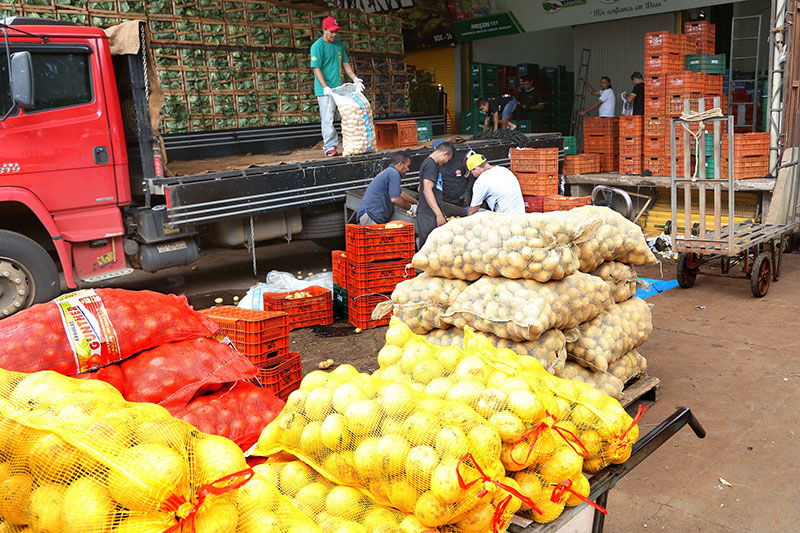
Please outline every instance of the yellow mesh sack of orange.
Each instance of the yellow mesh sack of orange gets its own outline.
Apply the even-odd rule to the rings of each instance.
[[[127,403],[115,388],[101,381],[76,380],[50,371],[28,374],[0,371],[0,519],[7,530],[55,533],[153,533],[191,531],[206,533],[225,531],[248,532],[276,531],[289,533],[322,531],[279,493],[278,489],[249,469],[238,446],[226,438],[201,433],[187,423],[174,418],[159,405]]]
[[[557,329],[550,329],[536,339],[531,341],[516,342],[485,332],[479,333],[488,339],[491,343],[499,348],[507,348],[522,356],[530,356],[536,358],[548,372],[554,375],[558,375],[563,371],[567,358],[565,333]],[[457,346],[463,349],[464,345],[464,331],[457,328],[449,328],[444,330],[432,330],[424,335],[425,340],[437,346]]]
[[[264,429],[255,450],[255,455],[268,456],[283,451],[294,455],[336,484],[358,488],[374,502],[413,514],[424,526],[435,527],[456,522],[487,506],[501,516],[493,520],[493,528],[499,530],[503,515],[513,511],[513,501],[517,495],[516,482],[508,478],[500,461],[501,441],[499,432],[468,406],[428,396],[403,383],[396,383],[359,373],[351,365],[342,365],[330,373],[315,371],[304,377],[299,390],[291,394],[282,413]]]

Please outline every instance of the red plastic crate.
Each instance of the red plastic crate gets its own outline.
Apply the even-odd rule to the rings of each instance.
[[[644,117],[640,115],[632,115],[628,116],[623,116],[619,117],[619,131],[620,143],[622,143],[622,138],[641,137],[643,133],[644,123]]]
[[[617,135],[619,127],[618,124],[618,117],[586,117],[583,122],[584,130],[584,135],[606,135],[613,136]]]
[[[523,195],[523,200],[525,205],[525,209],[526,213],[536,213],[543,212],[543,208],[544,196],[529,196]]]
[[[529,173],[525,172],[515,172],[517,178],[523,195],[538,196],[542,196],[552,194],[558,194],[559,183],[557,174],[552,173],[534,172]]]
[[[415,251],[415,232],[413,223],[403,222],[391,222],[386,224],[368,225],[358,225],[350,224],[346,225],[346,250],[348,259],[357,262],[366,262],[396,259],[404,259],[410,261]]]
[[[650,115],[664,115],[666,108],[665,96],[649,96],[649,95],[645,97],[644,108],[645,114]]]
[[[302,379],[302,377],[290,383],[274,395],[282,400],[286,401],[289,395],[293,392],[299,389]]]
[[[684,62],[683,55],[679,53],[664,53],[666,54],[655,56],[650,56],[645,59],[645,71],[647,76],[661,75],[665,75],[669,73],[682,71],[684,67]]]
[[[637,155],[639,156],[627,157],[621,155],[619,159],[619,170],[620,174],[639,174],[643,171],[642,164],[643,159],[641,154]]]
[[[367,293],[375,293],[392,292],[397,284],[408,279],[415,277],[415,271],[412,267],[408,267],[408,260],[393,260],[380,262],[358,263],[348,260],[346,266],[349,285],[348,294],[352,297]]]
[[[684,34],[689,38],[694,38],[702,36],[709,38],[715,38],[715,24],[714,24],[706,20],[704,21],[692,21],[684,23]]]
[[[643,147],[643,137],[640,133],[640,135],[628,137],[621,137],[619,143],[620,149],[620,153],[632,153],[641,152]]]
[[[332,265],[333,283],[346,290],[348,281],[346,267],[346,259],[347,255],[345,251],[337,250],[331,251],[332,259]]]
[[[275,358],[289,353],[289,339],[287,331],[287,335],[257,344],[233,343],[237,350],[247,357],[253,365],[259,368],[271,365]]]
[[[770,139],[768,132],[753,132],[751,133],[736,133],[734,136],[734,155],[735,159],[746,157],[769,157]],[[726,132],[721,135],[721,153],[723,157],[727,157],[729,152],[728,149],[728,136]]]
[[[660,95],[664,95],[666,90],[666,74],[652,73],[645,77],[645,94]]]
[[[391,296],[382,294],[370,294],[355,297],[355,298],[348,297],[348,319],[350,323],[359,328],[364,329],[369,329],[381,326],[388,325],[391,317],[391,313],[378,320],[372,320],[372,313],[375,307],[380,303],[387,301],[391,301]]]
[[[392,148],[414,146],[418,143],[418,137],[416,121],[411,120],[409,121],[384,121],[374,123],[375,129],[376,144],[377,148]]]
[[[315,325],[324,325],[333,323],[332,295],[331,291],[317,286],[311,286],[306,289],[281,293],[264,293],[264,309],[283,311],[289,314],[289,330]],[[311,293],[310,297],[293,299],[286,296],[304,292]]]
[[[606,154],[600,154],[600,172],[612,172],[618,170],[618,166],[619,162],[618,160],[619,156],[618,153],[610,153]]]
[[[301,354],[293,352],[282,356],[280,361],[276,360],[274,366],[259,369],[258,378],[264,388],[276,395],[295,382],[299,381],[302,377],[302,361]]]
[[[531,172],[554,173],[558,172],[558,148],[514,148],[509,151],[510,161],[510,169],[514,172]]]
[[[618,136],[608,136],[588,135],[584,134],[584,151],[587,153],[598,153],[596,154],[612,153],[616,154],[619,150],[619,141]]]
[[[245,309],[234,306],[220,306],[198,311],[216,322],[224,334],[238,347],[239,343],[254,345],[280,337],[288,335],[288,314],[284,312],[267,310],[265,311]]]

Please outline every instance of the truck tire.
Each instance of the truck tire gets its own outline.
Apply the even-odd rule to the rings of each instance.
[[[34,304],[49,301],[60,294],[60,282],[57,267],[47,252],[35,241],[23,235],[5,230],[0,230],[0,320]]]
[[[345,225],[343,204],[337,204],[307,208],[303,209],[302,216],[303,230],[294,236],[296,239],[308,239],[315,242],[318,240],[321,242],[333,241],[337,238],[342,239],[345,233]]]

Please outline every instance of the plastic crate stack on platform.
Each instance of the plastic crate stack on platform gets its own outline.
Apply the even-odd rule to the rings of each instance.
[[[750,133],[734,133],[734,179],[763,178],[769,174],[769,161],[770,139],[769,132],[754,132]],[[720,175],[723,179],[728,177],[728,163],[729,153],[727,132],[721,135],[721,162]],[[713,134],[712,137],[712,148],[713,146]]]
[[[599,173],[600,171],[600,155],[595,153],[586,153],[582,154],[565,156],[564,169],[564,174],[573,175]]]
[[[339,280],[346,284],[349,322],[355,326],[363,329],[372,328],[389,324],[390,314],[379,320],[372,320],[372,312],[377,304],[391,299],[391,294],[397,284],[414,276],[413,268],[408,267],[415,250],[415,229],[413,224],[405,222],[390,222],[385,224],[363,226],[350,224],[346,225],[346,254],[344,258],[344,281],[340,275]]]
[[[558,157],[558,148],[515,148],[510,150],[510,169],[516,176],[519,182],[523,197],[526,202],[526,212],[540,212],[542,204],[538,198],[559,194]]]
[[[644,118],[642,115],[619,116],[619,144],[620,148],[619,163],[619,170],[620,174],[642,174],[643,152]]]
[[[302,375],[302,363],[300,353],[289,353],[289,335],[288,314],[280,311],[264,311],[244,309],[234,306],[219,306],[199,311],[218,324],[221,333],[227,337],[239,351],[247,357],[259,371],[258,378],[265,389],[284,399],[293,391],[297,389]]]
[[[600,172],[609,172],[618,170],[619,158],[619,125],[618,117],[611,118],[584,118],[584,152],[598,154],[600,158]]]

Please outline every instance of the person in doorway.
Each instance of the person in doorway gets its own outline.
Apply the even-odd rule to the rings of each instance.
[[[626,110],[630,105],[631,115],[644,115],[644,98],[645,87],[643,75],[637,71],[631,75],[631,81],[633,85],[631,92],[622,92],[621,96],[623,100]]]
[[[401,180],[409,169],[411,162],[409,155],[402,152],[396,152],[389,155],[391,165],[376,175],[368,186],[356,212],[356,219],[360,225],[384,224],[390,220],[396,205],[404,209],[410,209],[418,201],[401,189]]]
[[[337,39],[337,33],[340,27],[334,17],[329,16],[322,21],[323,35],[311,45],[310,52],[311,65],[315,78],[315,93],[319,105],[323,143],[323,150],[326,156],[337,156],[338,136],[333,123],[336,104],[332,96],[332,88],[338,87],[342,82],[341,72],[342,68],[359,90],[363,90],[363,82],[356,75],[351,67],[347,53],[342,42]]]
[[[539,96],[534,84],[532,76],[521,76],[517,97],[517,115],[520,120],[527,120],[531,121],[532,127],[535,127],[539,121],[538,120],[539,112],[544,109],[544,104],[539,101]]]
[[[597,101],[586,109],[579,112],[579,115],[583,116],[599,108],[599,117],[604,118],[611,118],[616,116],[616,106],[615,95],[612,87],[610,78],[606,76],[602,76],[599,84],[600,90],[595,90],[585,77],[581,79],[592,95],[598,97]]]
[[[491,211],[499,213],[525,213],[525,207],[520,185],[515,175],[506,167],[490,165],[484,156],[476,153],[467,158],[467,167],[469,171],[476,179],[473,189],[472,199],[468,214],[471,215],[479,211],[481,205],[485,201]]]
[[[453,145],[448,142],[441,142],[423,162],[420,167],[419,196],[416,223],[419,249],[423,247],[429,234],[436,228],[445,224],[446,220],[442,210],[443,194],[442,175],[439,168],[450,161],[453,157],[454,152]]]
[[[513,95],[505,94],[489,99],[483,97],[478,100],[477,104],[479,109],[487,115],[484,123],[484,127],[483,131],[487,131],[491,120],[493,124],[493,131],[497,131],[499,127],[503,129],[507,128],[512,130],[517,127],[512,121],[512,117],[517,105],[517,100]]]
[[[440,172],[442,176],[443,196],[443,201],[455,205],[466,208],[471,200],[472,188],[474,180],[466,168],[467,153],[454,153],[454,155],[447,163],[440,165]],[[446,142],[444,139],[438,139],[433,142],[434,151],[441,143]]]

